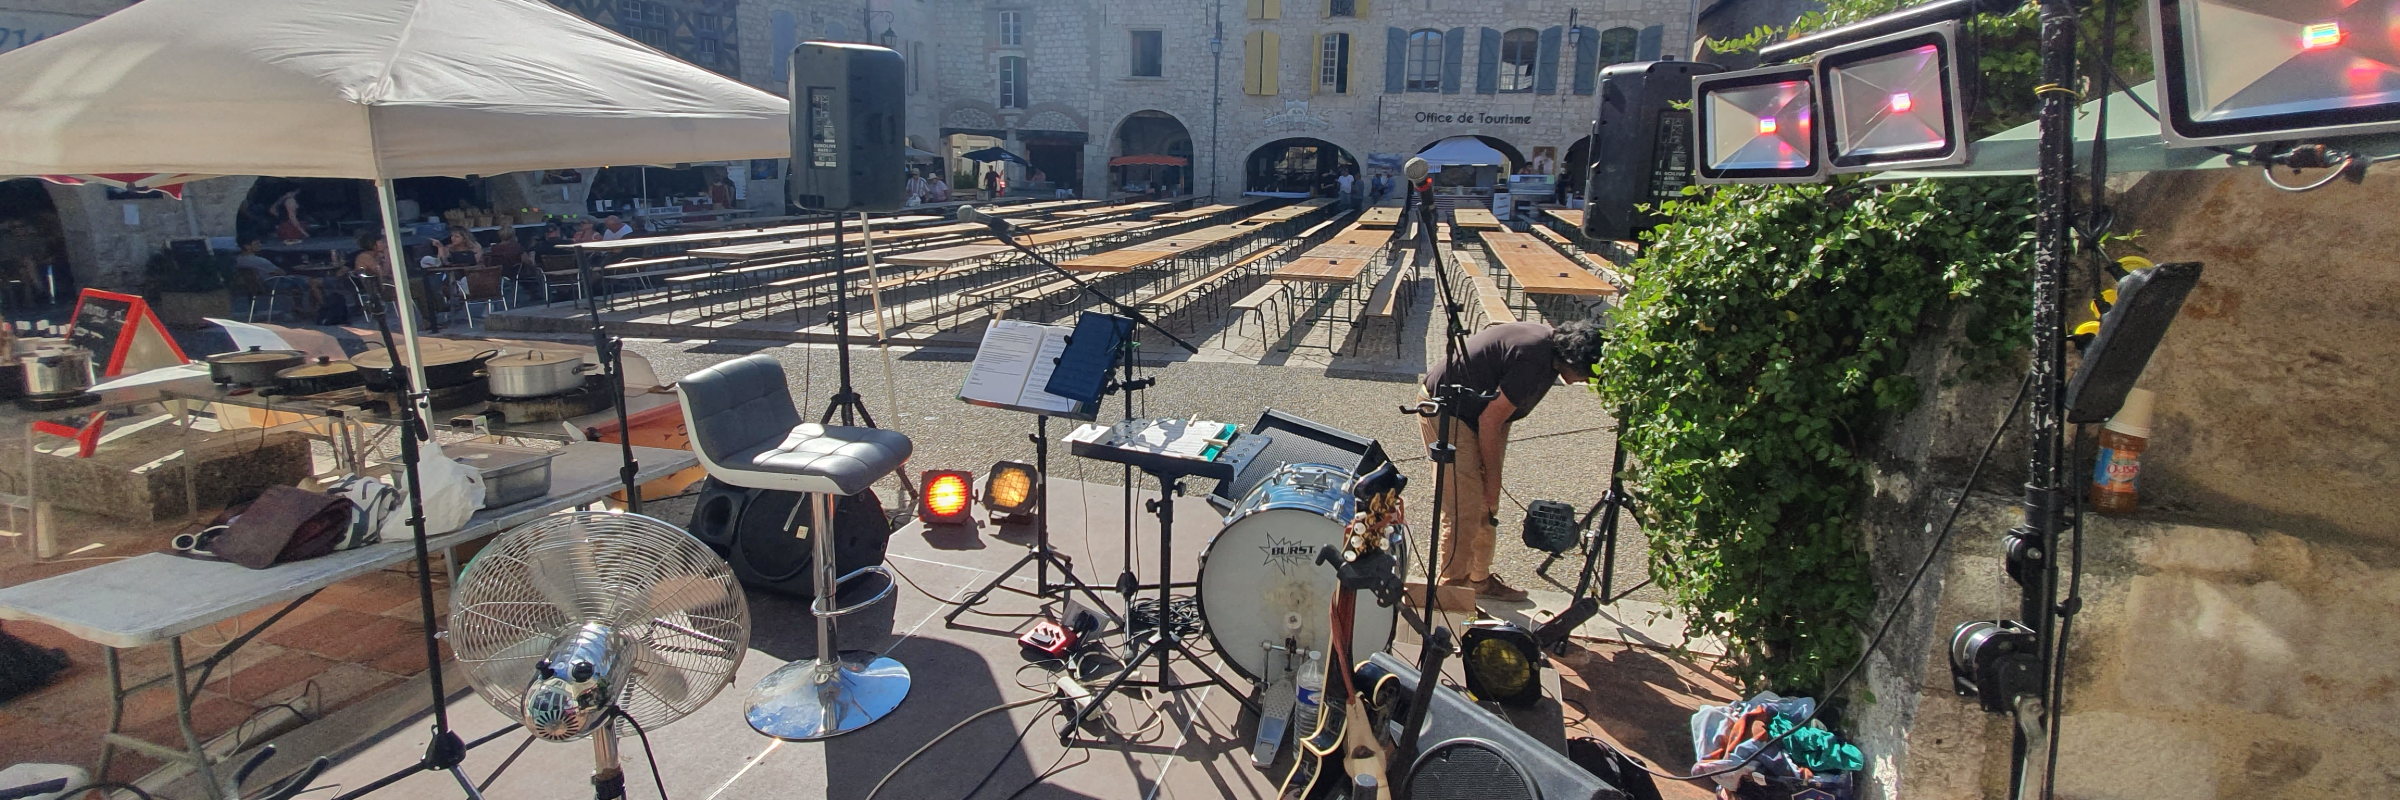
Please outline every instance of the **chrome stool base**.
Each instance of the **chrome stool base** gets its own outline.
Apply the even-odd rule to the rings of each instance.
[[[866,726],[888,715],[906,698],[912,681],[908,669],[897,660],[865,651],[845,651],[837,661],[801,661],[788,663],[757,683],[749,694],[745,715],[751,727],[763,734],[785,740],[815,740],[837,736]]]

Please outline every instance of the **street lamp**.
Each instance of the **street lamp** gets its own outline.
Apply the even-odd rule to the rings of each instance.
[[[862,12],[865,23],[862,28],[862,32],[874,30],[873,19],[879,15],[885,18],[884,30],[877,37],[878,43],[882,46],[889,49],[897,49],[898,37],[891,24],[896,16],[895,12],[867,10]]]

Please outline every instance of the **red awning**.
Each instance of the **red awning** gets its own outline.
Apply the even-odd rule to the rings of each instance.
[[[1143,165],[1166,166],[1185,166],[1189,163],[1187,158],[1156,154],[1144,154],[1115,157],[1108,162],[1108,166]]]

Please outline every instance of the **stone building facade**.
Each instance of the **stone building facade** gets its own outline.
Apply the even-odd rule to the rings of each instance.
[[[1075,188],[1085,197],[1108,196],[1111,158],[1163,153],[1144,123],[1128,138],[1127,121],[1171,117],[1188,135],[1192,192],[1230,198],[1251,187],[1246,165],[1264,147],[1295,139],[1329,145],[1367,174],[1451,136],[1480,136],[1522,167],[1544,152],[1554,162],[1590,131],[1597,71],[1609,63],[1660,58],[1689,50],[1690,2],[1671,0],[1223,0],[1182,5],[1104,1],[971,0],[939,4],[936,114],[926,118],[912,105],[909,127],[913,137],[982,136],[1021,154],[1078,146]]]

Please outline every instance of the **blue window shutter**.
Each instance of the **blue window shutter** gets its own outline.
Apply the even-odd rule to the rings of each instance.
[[[1502,37],[1500,31],[1490,28],[1481,28],[1478,49],[1478,69],[1475,94],[1497,94],[1497,76]]]
[[[1456,94],[1461,92],[1463,77],[1463,59],[1466,28],[1458,27],[1449,30],[1444,36],[1444,57],[1442,71],[1442,83],[1441,94]]]
[[[1535,73],[1535,93],[1543,95],[1553,95],[1557,93],[1557,74],[1560,61],[1563,27],[1553,26],[1541,31],[1539,35]]]
[[[1386,60],[1386,93],[1404,93],[1406,86],[1406,59],[1408,43],[1408,30],[1396,27],[1387,27]]]
[[[1598,65],[1599,45],[1599,30],[1590,27],[1578,26],[1579,35],[1574,60],[1574,71],[1571,90],[1577,95],[1592,95],[1595,90]]]
[[[1660,25],[1653,25],[1640,30],[1637,47],[1638,60],[1647,61],[1660,60],[1662,53],[1664,28]]]

